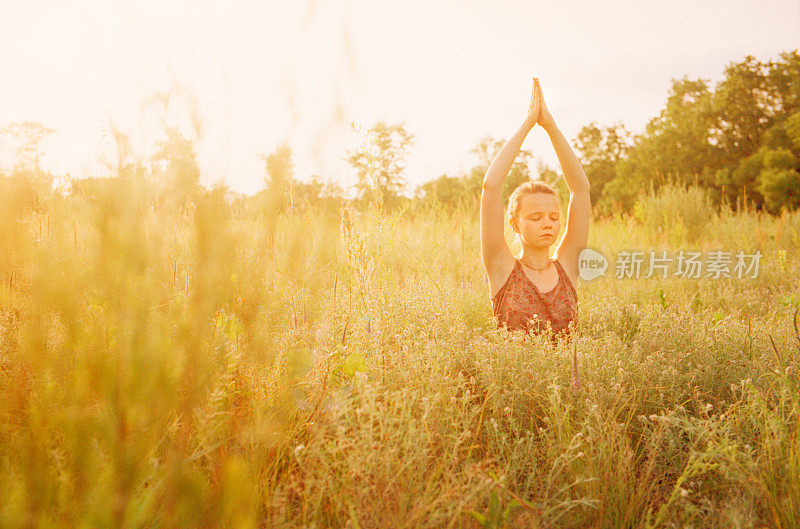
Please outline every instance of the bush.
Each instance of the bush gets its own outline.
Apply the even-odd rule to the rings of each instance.
[[[639,199],[634,206],[634,217],[658,236],[663,233],[674,235],[685,235],[688,242],[693,243],[701,237],[705,228],[714,217],[714,207],[710,198],[705,190],[696,186],[686,188],[672,184],[662,186],[656,193],[652,192]]]

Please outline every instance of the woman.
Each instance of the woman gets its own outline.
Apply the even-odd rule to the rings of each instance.
[[[493,161],[484,178],[481,200],[481,253],[490,288],[493,314],[499,327],[514,330],[522,329],[529,333],[538,333],[550,327],[555,339],[562,335],[569,336],[576,323],[577,313],[577,294],[574,286],[577,280],[579,255],[587,245],[591,211],[588,180],[578,160],[546,106],[538,79],[534,78],[531,102],[528,115],[519,130],[505,144]],[[504,181],[525,137],[537,122],[547,132],[555,149],[570,195],[565,231],[550,259],[550,249],[561,229],[561,206],[555,191],[543,182],[533,181],[522,184],[511,194],[507,210],[509,223],[521,242],[521,252],[514,257],[504,238],[504,215],[501,192]]]

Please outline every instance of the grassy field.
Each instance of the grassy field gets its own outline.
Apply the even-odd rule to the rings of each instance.
[[[610,257],[623,250],[762,252],[757,278],[616,278],[611,267],[605,277],[578,284],[580,325],[575,343],[552,346],[547,339],[498,334],[493,329],[488,287],[480,264],[477,214],[468,212],[399,214],[306,211],[274,216],[249,205],[229,204],[221,190],[205,193],[187,209],[153,207],[131,182],[118,181],[112,191],[85,197],[50,196],[34,211],[5,196],[0,227],[0,527],[572,527],[591,528],[653,527],[800,528],[800,341],[793,320],[799,301],[800,214],[712,213],[668,195],[642,200],[634,216],[593,221],[589,246]],[[569,391],[573,346],[580,366],[582,391]]]

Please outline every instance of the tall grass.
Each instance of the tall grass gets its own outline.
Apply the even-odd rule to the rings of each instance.
[[[580,324],[573,344],[493,331],[488,291],[480,264],[477,218],[463,211],[427,217],[343,209],[334,219],[313,210],[277,217],[250,204],[230,206],[222,189],[208,191],[181,208],[154,206],[134,181],[122,179],[89,196],[50,196],[41,209],[17,208],[8,196],[0,226],[3,249],[0,298],[0,526],[239,527],[795,527],[800,525],[799,340],[792,319],[798,304],[796,247],[800,237],[800,213],[771,217],[725,211],[697,220],[679,207],[680,221],[706,226],[702,232],[671,231],[670,248],[740,249],[763,254],[759,277],[744,279],[617,279],[612,275],[579,285]],[[658,207],[651,202],[639,217],[596,221],[589,245],[607,252],[651,244],[674,225],[648,215]],[[579,395],[569,392],[571,346],[576,348],[585,385]]]
[[[683,187],[679,185],[670,184],[662,186],[656,193],[652,191],[637,202],[634,207],[633,216],[648,229],[649,233],[659,239],[667,239],[669,243],[674,245],[680,241],[685,240],[690,243],[698,242],[702,238],[709,223],[714,215],[714,206],[706,191],[702,188],[697,186]]]

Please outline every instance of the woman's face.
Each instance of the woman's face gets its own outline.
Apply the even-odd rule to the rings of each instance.
[[[548,247],[555,242],[560,230],[560,208],[556,197],[552,194],[539,192],[525,195],[521,198],[518,213],[511,223],[514,230],[520,237],[523,243],[531,247]]]

